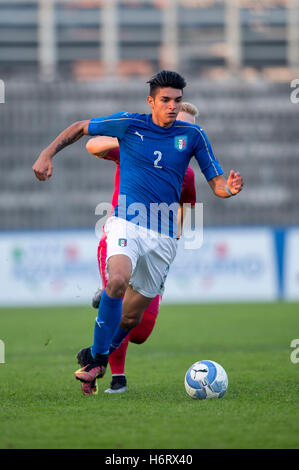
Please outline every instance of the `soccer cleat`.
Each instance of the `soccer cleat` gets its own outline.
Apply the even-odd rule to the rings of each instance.
[[[92,306],[96,309],[100,308],[99,307],[100,302],[102,294],[102,289],[98,289],[94,295],[92,299]]]
[[[80,369],[74,372],[76,379],[82,381],[80,382],[88,383],[93,382],[95,379],[103,377],[105,373],[106,369],[106,367],[102,364],[100,364],[95,361],[90,364],[88,364]]]
[[[82,367],[84,367],[93,362],[94,360],[91,353],[91,348],[89,347],[87,348],[83,348],[78,352],[76,357],[78,362],[81,366]],[[95,379],[91,382],[82,382],[81,385],[83,395],[97,395],[98,393],[98,389],[96,379]]]
[[[93,382],[95,379],[103,377],[105,373],[108,360],[108,355],[96,354],[94,359],[91,353],[91,349],[89,346],[88,348],[84,348],[79,351],[76,356],[79,364],[81,365],[81,368],[74,372],[75,377],[82,382],[85,383]]]
[[[96,379],[95,379],[91,382],[86,383],[82,382],[81,385],[81,387],[83,395],[97,395],[98,393],[98,389]]]
[[[123,375],[114,375],[112,378],[111,385],[110,383],[110,388],[105,390],[105,393],[113,394],[118,393],[122,393],[126,392],[126,384],[127,386],[126,377]]]

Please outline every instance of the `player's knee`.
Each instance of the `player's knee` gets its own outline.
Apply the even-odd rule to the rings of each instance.
[[[128,281],[124,275],[120,274],[113,274],[115,275],[109,277],[107,284],[107,290],[108,296],[110,293],[110,296],[115,297],[119,297],[119,298],[123,296],[128,286]]]

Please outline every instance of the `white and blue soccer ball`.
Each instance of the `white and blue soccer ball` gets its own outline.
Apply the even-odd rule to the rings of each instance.
[[[206,360],[201,360],[190,366],[185,376],[185,388],[188,395],[195,399],[220,398],[226,393],[228,386],[228,378],[226,372],[223,367],[214,361]]]

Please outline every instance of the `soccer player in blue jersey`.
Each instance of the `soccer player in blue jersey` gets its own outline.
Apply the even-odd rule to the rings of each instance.
[[[85,365],[75,373],[75,377],[82,382],[91,383],[105,374],[109,353],[118,347],[134,326],[140,322],[144,311],[155,296],[163,294],[165,281],[171,264],[175,257],[177,245],[176,232],[176,216],[182,182],[190,160],[194,155],[203,174],[217,196],[227,198],[235,195],[241,191],[243,184],[243,177],[237,172],[231,171],[227,180],[223,175],[223,170],[214,155],[207,137],[201,126],[175,120],[182,107],[183,91],[187,83],[178,73],[170,71],[161,71],[149,80],[150,92],[147,101],[151,109],[151,114],[143,114],[122,112],[106,117],[101,117],[75,123],[62,132],[41,154],[33,167],[36,176],[41,182],[52,176],[53,169],[52,160],[54,155],[68,145],[72,144],[84,135],[103,135],[115,137],[119,140],[120,156],[120,197],[113,216],[107,221],[105,229],[107,236],[107,260],[109,276],[107,286],[102,295],[94,330],[94,339],[93,346],[85,350]]]

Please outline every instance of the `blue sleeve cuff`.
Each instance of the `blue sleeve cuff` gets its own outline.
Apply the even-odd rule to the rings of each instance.
[[[214,162],[214,165],[209,166],[207,169],[203,170],[203,173],[207,181],[208,181],[217,176],[224,174],[224,172],[220,166],[217,162]]]

